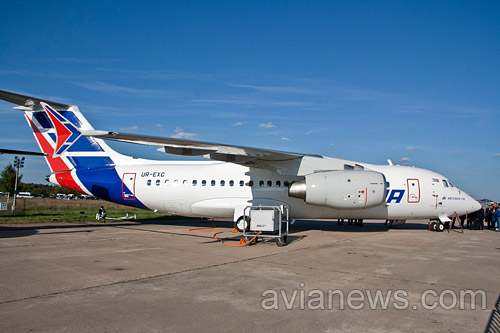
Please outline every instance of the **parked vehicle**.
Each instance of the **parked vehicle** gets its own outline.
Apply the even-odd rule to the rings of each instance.
[[[35,197],[33,193],[29,192],[19,192],[17,195],[18,198],[33,198]]]

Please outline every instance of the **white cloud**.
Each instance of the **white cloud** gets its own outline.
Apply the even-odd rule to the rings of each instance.
[[[282,137],[281,140],[284,141],[291,141],[291,139],[286,137]]]
[[[136,124],[135,126],[125,127],[120,128],[120,131],[137,132],[139,128],[138,127]]]
[[[492,156],[495,158],[500,158],[500,153],[497,153]]]
[[[245,123],[241,122],[237,122],[232,125],[234,126],[241,126]]]
[[[91,83],[83,82],[75,82],[75,84],[79,86],[90,90],[108,93],[116,93],[138,95],[165,95],[165,92],[160,90],[139,88],[126,87],[107,83],[103,82],[95,82]]]
[[[311,129],[305,132],[305,135],[309,135],[312,134],[326,131],[327,129],[322,128],[318,128],[316,129]]]
[[[194,133],[190,133],[184,132],[182,128],[178,127],[175,128],[174,133],[172,136],[173,138],[182,139],[186,139],[190,140],[195,139],[198,135]]]
[[[411,162],[411,159],[406,157],[404,157],[402,158],[396,162],[401,163],[403,164]]]
[[[269,129],[276,128],[275,124],[274,126],[271,122],[267,123],[262,123],[257,126],[260,128]]]
[[[406,149],[406,151],[412,151],[420,149],[418,148],[420,147],[411,146],[407,146]]]
[[[320,93],[316,90],[302,87],[282,86],[261,86],[257,85],[237,84],[228,84],[229,86],[241,88],[247,88],[270,93],[291,94],[304,94],[317,95]]]

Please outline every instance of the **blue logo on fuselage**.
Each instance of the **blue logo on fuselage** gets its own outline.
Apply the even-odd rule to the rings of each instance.
[[[401,201],[404,196],[405,190],[403,189],[387,189],[386,198],[386,203],[390,203],[393,201],[395,201],[395,203],[400,203]]]

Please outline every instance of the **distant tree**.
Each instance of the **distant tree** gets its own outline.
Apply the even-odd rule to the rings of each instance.
[[[76,195],[77,196],[81,195],[82,193],[56,185],[39,184],[29,183],[23,183],[21,189],[26,192],[30,192],[36,195],[51,195],[59,193],[69,194],[71,193]]]
[[[15,184],[16,171],[12,164],[8,164],[3,170],[0,174],[0,191],[5,192],[7,192],[13,195]],[[18,182],[18,187],[20,186],[22,175],[19,175]]]

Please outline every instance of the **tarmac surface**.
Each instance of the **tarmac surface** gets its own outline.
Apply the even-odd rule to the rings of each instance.
[[[274,240],[243,247],[228,247],[211,238],[212,233],[193,233],[188,229],[211,226],[210,222],[201,220],[177,220],[152,223],[128,223],[10,226],[0,226],[0,331],[85,332],[218,331],[347,331],[476,332],[483,331],[500,332],[500,233],[488,230],[474,231],[428,232],[426,221],[409,221],[405,226],[389,230],[380,222],[365,222],[364,228],[322,221],[298,222],[292,226],[287,246],[277,247]],[[216,222],[218,229],[226,232],[219,237],[230,239],[225,243],[238,244],[239,234],[231,233],[231,223]]]

